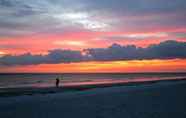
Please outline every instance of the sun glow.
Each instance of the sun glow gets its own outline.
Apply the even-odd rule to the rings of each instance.
[[[98,62],[94,61],[90,62],[70,63],[66,64],[43,64],[35,66],[36,65],[22,66],[12,67],[0,69],[1,72],[45,72],[53,72],[55,73],[57,72],[68,73],[78,72],[87,73],[95,72],[93,73],[112,72],[137,72],[175,72],[186,71],[186,59],[172,59],[170,60],[142,60],[122,61],[116,61]]]
[[[82,46],[86,45],[84,41],[57,41],[55,42],[54,43],[54,44],[59,45],[63,45],[76,46]]]
[[[1,51],[0,52],[0,57],[4,56],[6,53]]]

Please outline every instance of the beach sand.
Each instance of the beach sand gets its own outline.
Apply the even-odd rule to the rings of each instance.
[[[5,97],[0,96],[0,118],[177,118],[186,118],[186,80],[181,80],[179,81],[170,81],[154,83],[150,83],[138,85],[117,86],[100,88],[95,88],[89,89],[82,91],[54,92],[53,94],[48,93],[44,94],[36,94],[13,96]]]

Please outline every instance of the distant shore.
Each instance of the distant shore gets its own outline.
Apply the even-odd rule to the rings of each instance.
[[[79,85],[75,85],[61,86],[57,88],[55,87],[26,87],[8,88],[0,88],[0,97],[8,97],[15,96],[28,95],[45,94],[50,94],[55,93],[66,92],[81,91],[96,88],[114,87],[117,86],[133,86],[144,85],[148,85],[163,82],[171,82],[182,81],[186,81],[186,78],[179,78],[175,79],[171,79],[161,80],[157,80],[139,81],[121,82],[107,83],[103,83]]]

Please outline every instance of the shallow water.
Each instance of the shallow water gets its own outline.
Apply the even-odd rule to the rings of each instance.
[[[43,74],[15,74],[11,73],[13,74],[0,74],[0,88],[22,87],[50,87],[55,86],[55,80],[58,76],[60,79],[60,85],[63,86],[79,85],[96,84],[111,83],[130,82],[147,81],[156,80],[160,80],[175,79],[186,78],[186,73],[105,73],[83,74],[59,74],[61,73],[55,74],[51,74],[47,73]]]

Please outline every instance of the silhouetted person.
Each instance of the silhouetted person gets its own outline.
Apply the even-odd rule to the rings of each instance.
[[[56,87],[59,87],[59,82],[60,82],[59,78],[56,78]]]

